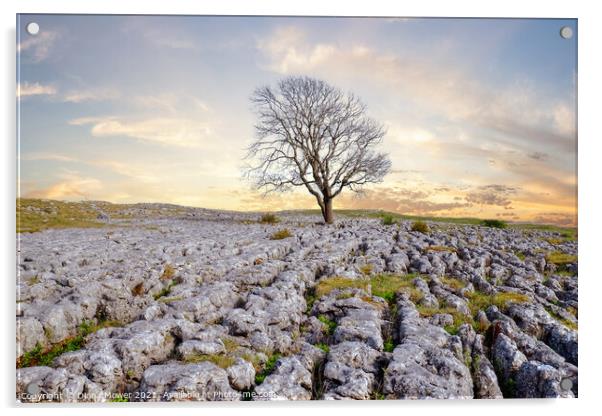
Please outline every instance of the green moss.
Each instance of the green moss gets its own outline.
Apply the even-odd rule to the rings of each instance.
[[[293,234],[287,229],[284,229],[277,231],[271,235],[270,239],[273,240],[279,240],[288,238],[293,236]]]

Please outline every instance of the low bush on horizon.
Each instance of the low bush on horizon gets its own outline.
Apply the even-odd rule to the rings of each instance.
[[[269,224],[275,224],[279,222],[280,222],[280,220],[275,214],[271,213],[266,213],[261,216],[261,217],[259,221],[260,223]]]
[[[279,240],[291,237],[294,235],[287,229],[283,229],[278,231],[277,231],[271,235],[270,239],[273,240]]]
[[[412,224],[411,229],[411,231],[418,232],[425,234],[429,233],[430,230],[427,224],[423,221],[416,221]]]
[[[382,224],[385,225],[393,225],[397,223],[397,220],[392,216],[394,215],[386,214],[382,216]]]
[[[507,224],[505,221],[494,219],[484,219],[486,220],[482,220],[481,225],[486,227],[493,228],[497,228],[502,229],[507,228]]]

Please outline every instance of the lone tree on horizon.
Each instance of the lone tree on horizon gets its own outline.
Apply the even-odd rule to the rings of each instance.
[[[382,124],[366,116],[366,107],[359,98],[350,93],[345,93],[323,81],[308,77],[287,77],[279,82],[276,89],[267,86],[256,89],[250,98],[259,119],[255,126],[256,138],[249,148],[245,159],[253,161],[247,168],[245,174],[264,193],[289,190],[293,187],[304,186],[316,199],[325,222],[329,224],[334,221],[332,200],[346,188],[359,193],[363,185],[381,182],[390,169],[391,163],[386,154],[374,152],[373,148],[381,142],[386,132]]]

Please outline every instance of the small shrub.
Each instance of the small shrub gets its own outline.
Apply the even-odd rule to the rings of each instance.
[[[486,227],[503,229],[507,227],[507,223],[501,220],[493,219],[486,219],[481,221],[481,225]]]
[[[260,223],[269,224],[275,224],[279,222],[280,222],[280,220],[277,216],[272,213],[266,213],[262,215],[260,219]]]
[[[272,234],[270,238],[272,240],[279,240],[291,237],[293,234],[287,229],[282,229]]]
[[[418,232],[425,234],[430,232],[428,225],[424,222],[422,221],[416,221],[412,224],[411,231]]]
[[[389,214],[385,214],[382,218],[382,224],[385,225],[393,225],[397,222],[393,216]]]

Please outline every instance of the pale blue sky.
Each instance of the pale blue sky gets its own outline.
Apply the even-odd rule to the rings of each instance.
[[[20,64],[21,195],[62,199],[101,199],[116,202],[160,201],[207,207],[247,210],[311,207],[314,201],[302,192],[264,200],[240,179],[241,158],[253,135],[253,116],[248,99],[255,87],[275,83],[284,76],[301,74],[318,77],[362,97],[372,115],[389,128],[382,147],[390,153],[394,169],[383,184],[369,188],[362,199],[343,194],[334,207],[378,208],[417,214],[491,217],[570,224],[576,221],[576,140],[575,117],[576,72],[576,21],[572,20],[347,18],[22,15],[18,23]],[[29,21],[40,23],[40,34],[31,37],[23,30]],[[570,41],[559,37],[559,29],[571,25],[575,35]]]

